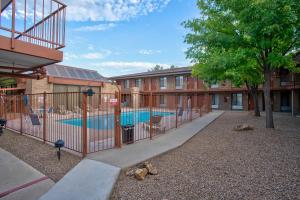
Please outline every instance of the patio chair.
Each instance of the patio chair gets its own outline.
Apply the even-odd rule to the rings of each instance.
[[[58,105],[58,113],[64,115],[68,112],[67,111],[65,105]]]
[[[157,130],[161,132],[165,132],[165,130],[166,128],[161,125],[162,116],[158,115],[153,115],[152,118],[152,129]],[[150,121],[146,122],[143,123],[143,128],[147,130],[148,132],[150,129]]]
[[[82,113],[82,109],[78,106],[74,106],[74,108],[73,112],[77,114],[81,114]]]

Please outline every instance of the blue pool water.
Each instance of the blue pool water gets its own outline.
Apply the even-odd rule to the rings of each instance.
[[[101,115],[88,117],[87,122],[87,127],[100,130],[111,129],[114,127],[114,116],[113,114],[110,114],[106,115]],[[142,122],[146,122],[150,120],[150,111],[138,111],[134,112],[122,112],[120,118],[121,116],[121,125],[127,125],[129,124],[134,125]],[[60,120],[61,123],[77,126],[82,126],[82,119],[80,118],[74,118],[72,119]],[[172,112],[161,112],[153,111],[151,115],[169,116],[174,115],[176,114]]]

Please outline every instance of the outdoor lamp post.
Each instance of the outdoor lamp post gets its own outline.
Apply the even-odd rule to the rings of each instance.
[[[55,144],[55,148],[57,148],[57,152],[58,160],[60,160],[60,158],[61,154],[60,149],[64,147],[64,141],[60,139],[56,141]]]

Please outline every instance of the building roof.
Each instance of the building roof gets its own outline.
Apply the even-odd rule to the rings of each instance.
[[[109,79],[115,80],[120,79],[140,78],[145,77],[165,76],[171,75],[184,74],[190,74],[191,72],[191,67],[180,67],[176,68],[168,69],[154,71],[150,71],[141,73],[137,73],[125,75],[120,76],[110,77]]]
[[[105,78],[96,71],[94,70],[92,70],[80,68],[62,65],[54,64],[45,67],[47,72],[47,76],[64,78],[71,79],[90,80],[94,81],[98,81],[107,82],[107,79]]]

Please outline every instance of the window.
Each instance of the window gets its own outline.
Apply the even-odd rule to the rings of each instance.
[[[160,80],[160,89],[166,89],[167,87],[167,77],[161,77]]]
[[[125,89],[129,88],[129,80],[124,80],[124,88],[127,88]]]
[[[135,86],[137,87],[141,87],[141,84],[142,80],[140,79],[136,79],[135,82]]]
[[[232,109],[243,109],[243,103],[242,101],[243,97],[242,93],[236,93],[232,94]]]
[[[211,106],[213,109],[217,109],[219,105],[219,95],[217,94],[212,94],[212,99],[211,97],[212,103],[211,101]]]
[[[160,101],[160,105],[165,105],[165,96],[163,95],[161,95],[159,101]]]
[[[183,87],[183,76],[176,76],[175,85],[176,85],[176,89],[182,89]]]
[[[291,110],[291,93],[289,92],[281,92],[281,108],[280,108],[282,112],[290,112]]]

